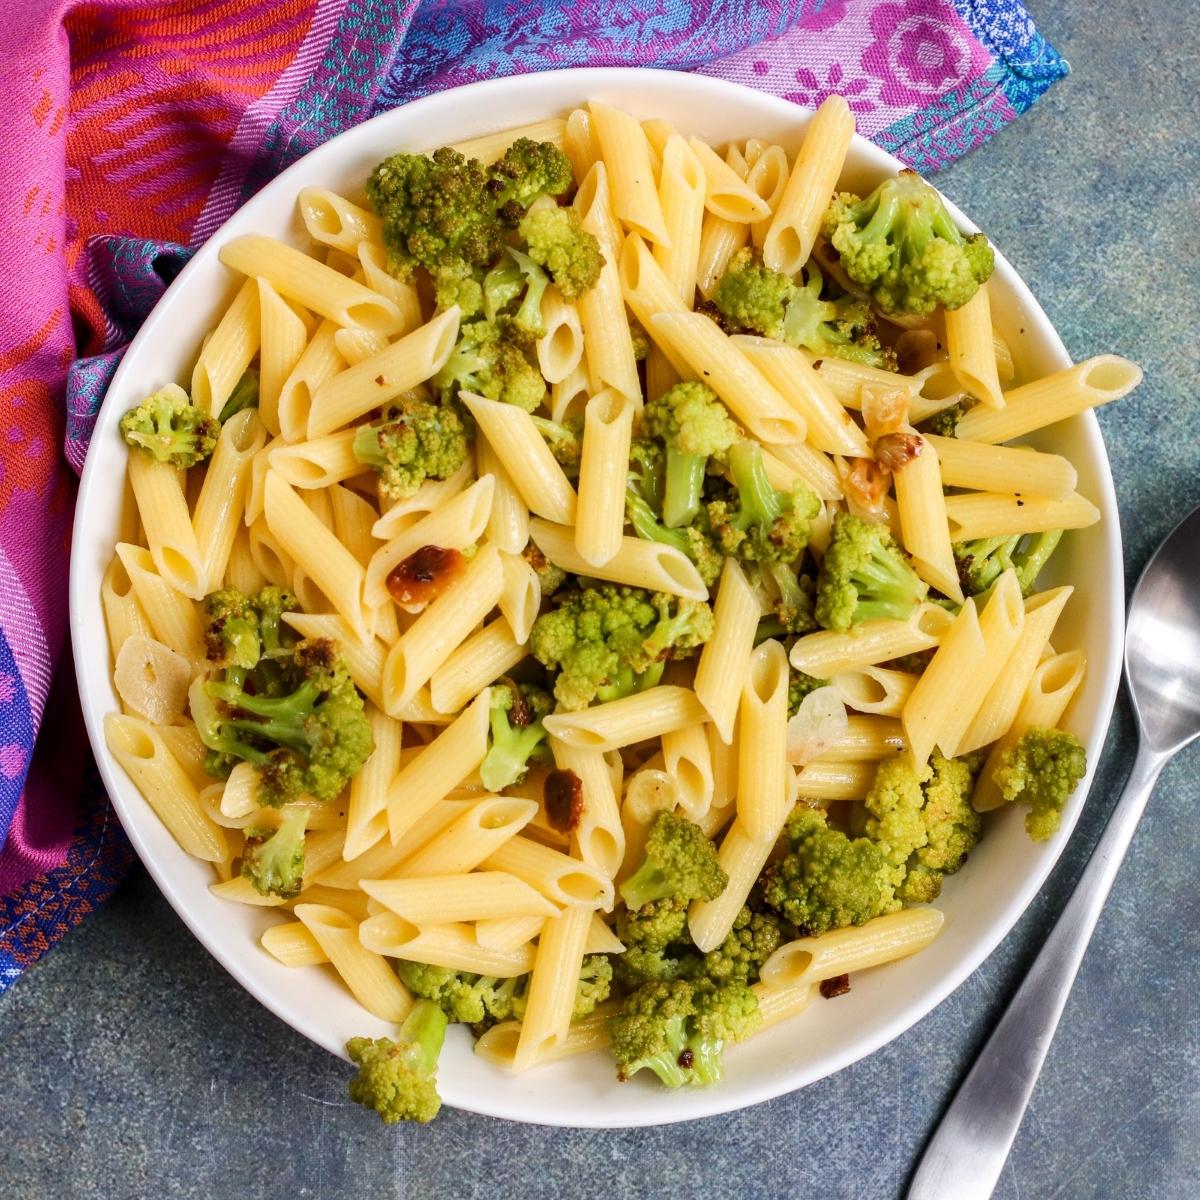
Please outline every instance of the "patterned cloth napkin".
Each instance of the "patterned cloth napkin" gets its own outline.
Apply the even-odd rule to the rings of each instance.
[[[65,637],[67,561],[75,481],[105,388],[127,342],[188,257],[257,188],[316,145],[377,112],[436,91],[482,79],[567,66],[640,65],[689,70],[739,82],[810,108],[834,92],[848,99],[861,131],[926,174],[980,144],[1029,107],[1068,68],[1016,0],[551,0],[529,5],[502,0],[63,0],[26,0],[8,7],[0,31],[3,113],[0,140],[9,181],[0,207],[0,597],[0,991],[113,891],[132,855],[101,787],[83,735]]]

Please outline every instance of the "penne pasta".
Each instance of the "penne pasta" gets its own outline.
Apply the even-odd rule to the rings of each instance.
[[[572,748],[608,751],[707,720],[706,711],[693,692],[682,687],[663,685],[619,699],[596,705],[577,712],[556,712],[543,719],[543,725],[552,736]]]
[[[621,549],[625,519],[625,480],[623,472],[613,469],[614,464],[628,462],[635,408],[627,398],[611,389],[594,395],[587,403],[585,410],[582,454],[580,464],[578,504],[575,528],[575,547],[581,558],[591,566],[602,566],[614,558]]]

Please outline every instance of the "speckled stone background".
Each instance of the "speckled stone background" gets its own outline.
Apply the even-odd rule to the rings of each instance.
[[[727,1117],[642,1132],[574,1132],[528,1127],[446,1111],[431,1128],[387,1130],[345,1100],[345,1068],[261,1009],[210,959],[139,869],[113,900],[0,1000],[0,1196],[23,1200],[243,1197],[253,1200],[360,1197],[414,1200],[575,1197],[729,1200],[888,1200],[901,1196],[923,1144],[1063,904],[1102,826],[1133,754],[1132,720],[1122,699],[1088,810],[1050,884],[996,954],[932,1015],[888,1047],[840,1074],[797,1094]],[[1131,400],[1101,412],[1120,501],[1130,583],[1158,539],[1200,499],[1198,288],[1198,44],[1192,0],[1033,2],[1041,27],[1071,62],[1075,73],[993,144],[945,172],[937,182],[994,237],[1033,288],[1077,359],[1106,349],[1144,363],[1147,382]],[[1166,770],[1100,925],[996,1197],[1006,1200],[1193,1200],[1200,1195],[1200,785],[1195,750]]]

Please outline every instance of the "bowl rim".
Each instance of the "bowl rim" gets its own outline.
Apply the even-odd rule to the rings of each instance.
[[[937,1007],[992,954],[1027,909],[1058,862],[1087,799],[1111,719],[1120,678],[1124,604],[1113,606],[1107,637],[1113,650],[1106,661],[1089,663],[1089,677],[1098,691],[1095,745],[1088,745],[1088,770],[1049,853],[1036,862],[982,937],[921,998],[904,1000],[894,1015],[871,1034],[856,1033],[822,1059],[816,1070],[803,1065],[783,1074],[743,1083],[734,1094],[719,1086],[704,1090],[705,1103],[690,1103],[684,1112],[665,1105],[653,1121],[622,1120],[619,1113],[546,1110],[533,1117],[491,1098],[487,1088],[475,1089],[444,1079],[440,1083],[445,1105],[482,1115],[528,1123],[579,1128],[630,1128],[702,1119],[749,1107],[808,1086],[864,1058],[900,1036]],[[79,696],[89,740],[105,787],[123,827],[141,861],[177,915],[211,955],[255,1000],[312,1042],[345,1059],[344,1051],[317,1022],[269,1001],[226,939],[197,917],[163,861],[148,846],[123,794],[137,790],[108,752],[102,727],[109,704],[91,696],[83,662],[89,652],[87,623],[95,619],[97,597],[85,591],[85,570],[76,566],[84,552],[89,499],[111,482],[99,476],[98,455],[88,454],[81,476],[72,528],[69,592],[69,623]],[[536,73],[536,79],[549,85],[569,78],[582,95],[619,92],[633,84],[676,90],[696,89],[700,102],[744,102],[747,97],[802,125],[813,112],[740,84],[688,72],[629,67],[557,69]],[[266,196],[284,191],[291,176],[341,152],[347,142],[381,140],[385,128],[399,121],[411,128],[426,113],[468,93],[477,103],[481,126],[487,126],[488,101],[530,83],[527,74],[467,84],[415,100],[345,130],[287,167],[230,216],[230,221]],[[1096,415],[1090,411],[1077,418],[1100,483],[1094,501],[1101,511],[1105,584],[1111,594],[1124,597],[1123,551],[1111,469]],[[198,249],[147,316],[112,377],[93,429],[97,430],[136,353],[153,335],[159,309],[216,254],[228,220]],[[1073,362],[1063,341],[1026,283],[998,249],[996,266],[1046,347],[1066,366]],[[879,171],[895,171],[907,165],[856,132],[853,143]],[[947,207],[959,226],[975,232],[978,227],[947,198]]]

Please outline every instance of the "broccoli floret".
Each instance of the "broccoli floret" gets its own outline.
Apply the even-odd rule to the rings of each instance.
[[[523,557],[537,575],[540,587],[540,593],[543,600],[555,593],[566,580],[567,573],[552,563],[534,542],[530,541],[522,553]]]
[[[127,411],[120,420],[120,428],[126,443],[159,462],[186,469],[207,460],[215,448],[220,429],[219,423],[191,404],[186,391],[174,384],[169,384],[148,397],[138,406]]]
[[[219,414],[219,422],[223,424],[236,414],[248,408],[257,408],[259,403],[259,371],[252,367],[246,370]]]
[[[400,1028],[396,1039],[355,1037],[346,1043],[347,1054],[359,1068],[348,1089],[351,1100],[377,1111],[386,1124],[408,1120],[427,1124],[437,1115],[441,1104],[436,1085],[436,1072],[448,1022],[442,1008],[428,1000],[418,1000]]]
[[[928,586],[913,570],[900,548],[885,527],[866,522],[848,513],[840,512],[835,515],[830,540],[818,575],[815,614],[817,622],[826,629],[844,630],[862,621],[879,618],[903,619],[910,615],[928,594]]]
[[[521,221],[517,232],[526,244],[529,257],[546,269],[563,296],[574,300],[595,285],[604,262],[597,237],[583,229],[577,212],[573,209],[554,206],[528,213]]]
[[[900,908],[900,902],[895,898],[894,871],[878,846],[865,838],[852,839],[828,826],[822,812],[799,806],[784,826],[789,854],[769,866],[761,878],[763,901],[795,926],[800,936],[819,935],[833,929],[860,924]]]
[[[431,156],[404,153],[393,155],[377,165],[367,182],[367,194],[372,207],[383,223],[383,240],[389,251],[392,269],[406,278],[418,264],[432,274],[442,290],[473,277],[475,272],[490,265],[502,250],[504,233],[480,164],[444,146]]]
[[[707,515],[715,540],[722,553],[745,561],[764,562],[775,561],[794,562],[806,547],[812,520],[820,513],[820,500],[802,482],[797,481],[790,492],[777,492],[768,480],[759,444],[749,440],[736,443],[728,452],[728,462],[734,481],[734,489],[707,504]]]
[[[716,548],[711,537],[698,518],[698,522],[679,529],[669,529],[661,523],[650,504],[631,483],[626,492],[626,517],[638,537],[674,547],[689,558],[695,565],[706,587],[711,588],[723,569],[724,557]]]
[[[442,390],[443,408],[462,391],[513,404],[527,412],[534,412],[546,398],[546,383],[533,358],[528,341],[513,321],[503,317],[497,321],[477,320],[461,326],[458,342],[444,366],[432,377],[432,385]]]
[[[912,855],[928,842],[928,832],[922,811],[925,800],[922,784],[931,777],[931,770],[927,766],[918,771],[906,755],[882,760],[879,764],[871,787],[864,801],[868,816],[865,825],[865,833],[891,866],[893,883],[898,886],[902,883],[907,865]]]
[[[245,830],[246,839],[244,847],[241,874],[248,879],[259,893],[291,899],[298,895],[301,889],[305,858],[304,842],[308,813],[304,808],[286,808],[278,828],[250,827]]]
[[[747,904],[740,911],[730,932],[722,944],[715,949],[694,960],[696,973],[716,983],[734,981],[749,985],[757,982],[761,967],[780,945],[796,936],[795,928],[772,912],[755,912]],[[692,961],[687,961],[683,970],[684,977],[691,977]]]
[[[917,426],[921,432],[946,437],[956,437],[959,420],[978,403],[968,396],[956,403],[935,413]]]
[[[388,408],[383,422],[361,426],[356,430],[352,445],[354,458],[378,471],[380,492],[389,499],[400,500],[412,496],[426,479],[446,479],[460,468],[466,457],[468,440],[463,420],[452,405],[435,403],[421,398],[409,398]]]
[[[573,478],[578,476],[582,450],[583,421],[574,417],[566,417],[562,423],[534,415],[532,419],[536,427],[546,441],[557,462],[561,465],[568,476]]]
[[[527,985],[526,975],[502,979],[492,976],[482,976],[445,967],[402,960],[395,960],[395,970],[400,979],[413,994],[436,1003],[451,1022],[467,1024],[480,1032],[489,1025],[513,1017],[513,1002],[518,989]]]
[[[696,824],[672,812],[662,811],[656,818],[648,834],[643,860],[637,869],[620,887],[620,895],[628,907],[635,910],[655,901],[670,898],[683,901],[712,900],[719,896],[728,882],[728,877],[719,864],[716,847]]]
[[[853,296],[823,300],[824,278],[812,260],[805,267],[806,279],[801,286],[784,274],[766,267],[757,251],[745,248],[732,257],[711,298],[721,325],[731,332],[752,332],[807,349],[820,356],[837,356],[894,372],[897,368],[895,353],[880,342],[874,317],[867,303]]]
[[[260,619],[253,598],[247,597],[235,588],[225,588],[207,595],[202,604],[206,658],[210,665],[219,669],[249,670],[256,666],[261,656]]]
[[[992,272],[995,256],[984,234],[963,237],[953,223],[937,191],[909,169],[882,183],[864,199],[848,193],[836,194],[822,221],[822,233],[836,252],[847,275],[867,290],[883,313],[925,315],[941,305],[952,310],[966,304]]]
[[[546,667],[560,671],[555,681],[555,695],[562,709],[573,710],[585,707],[594,699],[613,700],[654,685],[660,680],[667,656],[684,657],[711,635],[712,613],[707,604],[610,584],[600,584],[562,595],[560,606],[536,619],[530,634],[530,651]]]
[[[508,247],[499,261],[485,276],[483,282],[483,311],[487,320],[494,322],[502,314],[508,316],[521,334],[534,338],[540,337],[546,332],[541,313],[542,303],[550,278],[531,257],[512,247]]]
[[[616,934],[625,946],[625,952],[615,957],[615,971],[618,982],[628,991],[650,980],[670,980],[679,977],[689,956],[695,958],[694,949],[687,932],[688,900],[671,895],[635,908],[623,908],[617,914]]]
[[[490,713],[491,745],[480,767],[480,774],[484,787],[494,793],[523,779],[529,759],[539,751],[547,736],[541,720],[552,708],[550,697],[541,689],[531,685],[500,682],[491,688]]]
[[[979,595],[988,591],[1004,571],[1015,568],[1023,596],[1030,593],[1041,570],[1056,548],[1063,534],[1062,529],[1034,534],[984,538],[954,544],[953,549],[961,586],[967,595]]]
[[[571,188],[573,177],[570,161],[562,151],[552,143],[519,138],[506,150],[504,155],[488,169],[487,187],[495,210],[506,225],[516,227],[530,206],[542,195],[559,197]]]
[[[738,428],[714,392],[702,382],[679,382],[645,405],[641,419],[642,434],[662,441],[665,448],[665,467],[662,515],[667,528],[678,528],[693,520],[699,511],[706,469],[710,456],[722,461],[739,436]]]
[[[773,604],[775,617],[782,633],[797,635],[813,631],[818,627],[814,616],[815,582],[809,575],[800,574],[789,564],[776,560],[760,564],[760,570],[763,576],[770,579],[775,595]]]
[[[1030,810],[1025,819],[1026,828],[1032,840],[1048,840],[1060,827],[1062,813],[1067,801],[1086,772],[1086,751],[1079,739],[1068,732],[1056,729],[1034,728],[1024,733],[1017,742],[1002,752],[993,779],[1006,802],[1019,801],[1029,806]]]
[[[277,658],[263,660],[244,677],[193,683],[188,696],[199,736],[211,753],[205,764],[212,774],[225,775],[236,759],[253,763],[259,774],[259,797],[263,804],[279,807],[306,793],[320,800],[334,799],[368,758],[374,746],[363,703],[333,642],[326,639],[305,639]]]
[[[797,713],[801,704],[806,696],[813,691],[829,685],[829,680],[814,677],[791,667],[789,672],[788,705],[789,718]]]
[[[644,1068],[653,1071],[666,1086],[705,1085],[718,1081],[723,1073],[722,1056],[725,1043],[739,1041],[749,1034],[760,1020],[756,995],[745,984],[735,980],[720,986],[706,979],[694,982],[680,980],[647,982],[632,993],[608,1025],[611,1047],[618,1066],[618,1078],[625,1081]]]

